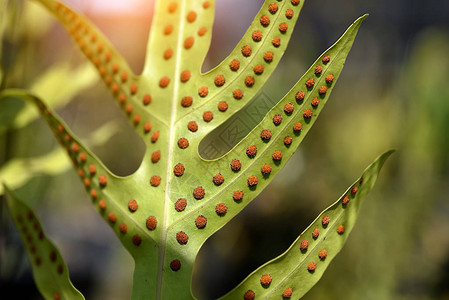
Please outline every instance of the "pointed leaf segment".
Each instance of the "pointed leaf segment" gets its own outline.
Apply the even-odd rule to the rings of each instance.
[[[152,128],[162,126],[162,123],[157,115],[153,112],[144,108],[150,104],[152,99],[146,80],[142,80],[140,76],[135,75],[124,59],[114,48],[104,35],[85,17],[77,13],[67,6],[58,1],[46,0],[36,0],[44,5],[49,11],[53,13],[68,32],[83,53],[96,68],[105,84],[116,99],[119,106],[135,127],[138,134],[142,136],[145,141],[149,141],[149,134]]]
[[[379,157],[363,172],[362,176],[353,183],[337,201],[321,213],[312,223],[295,241],[286,252],[262,266],[250,275],[237,287],[220,299],[255,299],[249,295],[255,295],[257,299],[278,299],[285,298],[299,299],[319,280],[332,260],[342,248],[357,219],[360,207],[365,197],[372,188],[385,161],[394,151],[390,150]]]
[[[84,299],[83,295],[74,287],[70,280],[68,269],[60,253],[53,243],[45,235],[41,224],[38,218],[28,205],[15,196],[5,185],[6,199],[8,209],[23,241],[27,254],[31,264],[34,278],[37,286],[42,295],[47,299],[63,300],[64,299]]]

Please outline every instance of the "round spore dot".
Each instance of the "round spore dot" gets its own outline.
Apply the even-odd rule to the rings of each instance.
[[[105,211],[106,209],[106,204],[105,200],[101,199],[98,204],[101,210]]]
[[[213,118],[213,113],[211,111],[207,111],[203,113],[203,120],[206,122],[210,122]]]
[[[263,73],[264,69],[264,67],[262,65],[258,64],[255,66],[254,66],[253,70],[255,74],[259,75]]]
[[[170,266],[171,270],[176,272],[177,271],[181,268],[181,264],[180,260],[176,259],[175,259],[170,262]]]
[[[91,183],[89,178],[84,178],[83,182],[85,186],[86,187],[90,187]]]
[[[154,187],[156,187],[160,185],[161,181],[161,177],[156,175],[154,176],[152,176],[150,180],[150,184]]]
[[[257,153],[257,147],[254,145],[250,145],[246,150],[246,152],[247,156],[251,158],[255,156]]]
[[[343,199],[342,198],[342,203],[343,205],[347,205],[349,203],[350,199],[348,195],[345,195]]]
[[[231,64],[229,65],[231,70],[233,71],[237,71],[238,70],[240,66],[240,62],[237,60],[233,60],[229,63]]]
[[[314,239],[318,238],[319,234],[319,230],[320,229],[316,228],[312,231],[312,235],[313,239]]]
[[[313,114],[312,110],[308,109],[306,109],[303,114],[303,115],[305,119],[309,119],[311,118]]]
[[[261,136],[260,134],[262,140],[265,141],[269,141],[271,139],[272,135],[271,131],[267,129],[263,130],[262,129]]]
[[[257,30],[253,32],[252,35],[252,39],[256,42],[260,41],[262,39],[262,35],[261,31]]]
[[[270,285],[272,281],[272,279],[270,275],[268,274],[266,274],[262,276],[260,280],[261,285],[265,287]]]
[[[151,139],[152,143],[155,143],[158,139],[160,135],[160,132],[159,131],[155,131],[152,135]]]
[[[213,178],[213,183],[218,186],[222,184],[224,181],[224,176],[221,174],[216,174]]]
[[[318,98],[314,98],[313,100],[312,98],[311,105],[316,108],[319,104],[319,99]]]
[[[279,47],[281,43],[280,38],[278,37],[274,37],[272,40],[272,45],[275,47]]]
[[[322,62],[325,64],[329,62],[330,61],[330,57],[331,56],[327,55],[323,57]]]
[[[150,104],[152,100],[152,99],[151,95],[147,94],[145,94],[143,98],[143,103],[145,106]]]
[[[270,62],[272,61],[274,56],[272,52],[269,51],[264,54],[264,59],[266,62]]]
[[[279,26],[279,30],[281,33],[285,33],[287,31],[288,27],[289,26],[285,23],[281,23]]]
[[[198,95],[201,97],[206,97],[208,94],[208,88],[205,86],[201,86],[203,87],[200,87],[198,91]]]
[[[207,218],[202,215],[201,215],[197,217],[195,221],[195,224],[198,229],[200,229],[204,228],[207,224]]]
[[[337,233],[339,234],[343,234],[345,232],[345,228],[344,225],[339,225],[337,228]]]
[[[187,18],[186,18],[189,23],[191,23],[195,21],[197,17],[197,16],[196,12],[192,11],[191,11],[187,14]]]
[[[215,208],[216,213],[221,216],[225,214],[226,214],[227,210],[227,206],[223,203],[219,203],[221,204],[217,204]]]
[[[302,129],[302,124],[299,122],[298,122],[294,124],[293,127],[294,132],[297,133],[301,131]]]
[[[123,223],[121,223],[119,227],[120,232],[123,234],[125,234],[127,231],[127,225]]]
[[[164,55],[164,59],[166,59],[166,60],[171,58],[173,54],[173,50],[171,49],[166,49],[164,52],[163,57]]]
[[[174,27],[172,26],[174,25],[168,24],[170,25],[165,26],[164,30],[164,34],[167,35],[171,34],[171,31],[172,33]]]
[[[178,144],[179,148],[184,149],[186,149],[189,145],[189,144],[188,140],[184,138],[180,138],[178,141]]]
[[[282,295],[283,299],[290,299],[292,295],[292,288],[288,288],[286,289],[285,289]]]
[[[327,254],[327,250],[323,249],[319,252],[319,253],[318,255],[321,260],[324,260],[327,256],[328,252]]]
[[[276,126],[277,125],[281,124],[282,120],[282,116],[280,114],[276,114],[273,118],[273,122]]]
[[[151,122],[146,122],[144,125],[144,132],[147,133],[151,131],[152,127],[152,126]]]
[[[233,199],[238,202],[239,200],[240,202],[243,198],[243,192],[239,190],[237,192],[236,190],[233,194]]]
[[[358,189],[358,187],[354,186],[351,190],[351,194],[354,195],[357,193]]]
[[[318,91],[320,95],[325,95],[327,91],[327,87],[325,86],[321,86]]]
[[[176,166],[175,164],[174,170],[174,174],[178,177],[183,175],[185,170],[185,168],[183,164],[179,163]]]
[[[305,84],[308,88],[312,88],[314,86],[315,82],[313,78],[309,78],[305,83]]]
[[[271,166],[267,164],[264,164],[261,168],[261,173],[264,175],[269,175],[271,172]]]
[[[270,4],[268,9],[271,14],[275,14],[276,13],[278,9],[278,5],[274,3],[272,3]]]
[[[289,19],[291,19],[293,17],[294,13],[292,9],[287,9],[285,13],[285,16]]]
[[[180,212],[185,210],[187,203],[186,199],[182,198],[178,199],[175,203],[175,207],[176,211]]]
[[[180,78],[181,82],[185,82],[184,83],[188,81],[191,77],[191,72],[187,70],[184,70],[181,74]]]
[[[133,234],[132,240],[133,244],[137,246],[139,246],[141,244],[142,240],[143,239],[139,236],[141,235],[136,234],[134,236]]]
[[[308,271],[310,272],[314,272],[316,269],[316,263],[312,262],[307,266]]]
[[[253,187],[257,185],[258,183],[258,178],[254,175],[252,175],[248,177],[247,182],[247,183],[249,187]]]
[[[188,236],[185,232],[181,231],[176,234],[176,238],[178,242],[180,245],[184,245],[187,244],[188,240]]]
[[[225,78],[224,76],[220,74],[221,75],[217,75],[214,80],[215,85],[218,86],[223,86],[225,83]]]
[[[308,240],[303,240],[300,244],[300,250],[302,251],[306,251],[308,249],[309,245],[309,244]]]
[[[292,137],[288,136],[287,135],[284,139],[284,145],[288,146],[291,145],[292,141]]]
[[[152,154],[151,159],[153,163],[157,163],[160,159],[161,157],[161,153],[158,149],[156,152],[155,150]]]
[[[231,162],[231,169],[236,172],[240,170],[241,168],[241,162],[237,159],[233,159]]]
[[[218,103],[218,110],[222,112],[225,112],[228,108],[228,104],[224,101],[222,101]]]
[[[99,178],[99,182],[100,186],[105,187],[107,184],[107,177],[104,175],[100,175]]]
[[[255,299],[255,295],[254,291],[250,290],[246,291],[243,298],[245,299],[243,300],[253,300]]]
[[[108,215],[108,219],[111,223],[115,223],[117,219],[116,215],[112,212],[111,211]]]
[[[201,186],[200,186],[196,188],[195,188],[193,192],[193,195],[195,199],[200,200],[204,198],[205,193],[205,189]]]
[[[152,231],[156,229],[157,225],[157,221],[156,217],[152,216],[149,216],[146,221],[146,227],[150,230]]]
[[[169,14],[170,13],[174,13],[176,11],[177,7],[178,6],[176,2],[171,2],[168,7]]]
[[[233,91],[233,97],[238,100],[243,98],[243,92],[239,89],[237,89]]]
[[[191,121],[187,124],[189,125],[187,126],[190,131],[192,132],[196,132],[198,130],[198,126],[196,122],[195,121]]]
[[[328,84],[332,83],[334,79],[334,75],[332,74],[328,74],[325,78],[326,83],[328,83]]]
[[[321,65],[317,65],[315,68],[314,72],[316,75],[320,75],[321,74],[323,69]]]
[[[304,100],[305,96],[305,92],[303,91],[298,91],[295,96],[296,101],[298,102],[302,102]]]
[[[261,25],[265,27],[269,25],[270,23],[270,18],[268,16],[264,15],[262,17],[261,15],[260,21]]]
[[[197,30],[199,31],[197,32],[199,36],[202,36],[206,34],[207,30],[207,28],[205,27],[201,27]]]
[[[193,46],[194,42],[194,38],[192,37],[187,37],[184,42],[184,47],[185,49],[189,49]]]
[[[291,103],[287,103],[284,107],[284,112],[289,115],[290,114],[293,112],[294,108],[293,104]]]
[[[127,104],[125,108],[126,113],[129,115],[131,115],[133,108],[131,104]],[[140,122],[140,119],[139,120]]]
[[[181,99],[181,104],[183,107],[187,107],[191,106],[193,102],[193,98],[190,96],[186,96]]]
[[[52,251],[50,254],[50,259],[52,262],[56,261],[57,257],[56,252]]]
[[[252,48],[248,45],[246,45],[242,47],[241,52],[243,56],[248,57],[252,54]]]
[[[331,219],[327,216],[324,216],[322,219],[322,223],[323,227],[325,227],[329,224],[330,220]]]
[[[254,85],[255,81],[254,77],[250,76],[247,76],[245,79],[245,85],[248,87],[252,87]]]
[[[166,76],[165,76],[161,78],[159,82],[159,86],[162,88],[166,88],[169,84],[170,82],[170,78]]]
[[[272,159],[275,161],[281,161],[282,159],[282,155],[281,151],[277,150],[275,151],[274,151],[272,155]]]
[[[292,5],[296,5],[295,6],[299,4],[300,2],[300,0],[291,0]]]
[[[96,169],[95,165],[91,164],[90,166],[89,164],[89,171],[91,175],[95,175],[96,171]]]

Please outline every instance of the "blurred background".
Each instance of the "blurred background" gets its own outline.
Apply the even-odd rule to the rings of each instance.
[[[321,53],[331,45],[358,16],[368,12],[371,16],[363,23],[339,81],[321,116],[287,166],[275,179],[243,212],[206,242],[199,254],[194,277],[194,294],[201,299],[215,299],[230,290],[261,264],[281,254],[321,211],[338,198],[374,158],[387,149],[394,148],[398,151],[387,161],[376,185],[362,208],[359,219],[346,245],[319,282],[303,299],[449,299],[449,135],[446,130],[449,126],[449,1],[385,0],[372,1],[340,0],[320,0],[306,2],[283,60],[258,98],[260,105],[253,110],[245,108],[242,113],[262,118],[268,103],[274,103],[288,91]],[[60,100],[55,105],[59,114],[116,175],[127,175],[137,170],[144,152],[144,146],[115,105],[109,105],[112,98],[62,29],[49,15],[32,2],[0,1],[1,17],[3,78],[1,87],[20,87],[38,91],[46,81],[53,82],[41,93],[50,93]],[[60,249],[68,264],[73,284],[89,299],[128,299],[131,294],[133,262],[107,224],[97,215],[75,173],[65,159],[58,159],[61,175],[42,175],[25,178],[17,193],[35,208],[50,236]],[[105,33],[137,73],[141,71],[153,10],[153,0],[72,0],[67,2],[93,20]],[[0,102],[0,166],[4,168],[13,161],[26,165],[34,158],[58,150],[51,132],[41,120],[31,116],[17,126],[15,118],[25,107],[18,101]],[[0,298],[7,299],[13,292],[16,299],[41,299],[34,285],[23,246],[6,210],[5,202],[0,202]],[[202,71],[208,71],[227,56],[246,30],[262,4],[261,0],[218,0],[212,45]],[[107,132],[107,138],[100,141],[94,137],[97,132]],[[70,94],[54,88],[56,78],[62,82],[55,86],[74,91]],[[15,178],[22,178],[27,172],[21,171]],[[265,227],[267,220],[278,226]]]

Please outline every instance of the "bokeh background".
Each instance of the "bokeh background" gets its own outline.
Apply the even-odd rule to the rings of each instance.
[[[358,16],[368,12],[371,16],[363,23],[340,79],[323,113],[287,166],[264,192],[237,217],[212,237],[201,249],[194,276],[194,293],[201,299],[214,299],[229,291],[257,267],[282,253],[316,216],[339,196],[377,155],[390,148],[398,149],[382,170],[378,183],[363,206],[357,224],[346,245],[320,281],[303,299],[449,299],[449,132],[449,1],[385,0],[371,1],[343,0],[306,1],[288,49],[277,70],[258,98],[261,104],[257,112],[245,110],[241,113],[263,117],[263,103],[273,103],[282,97],[321,53],[331,45]],[[73,282],[88,299],[126,299],[130,297],[133,261],[105,222],[98,217],[74,171],[68,170],[57,176],[40,175],[16,191],[35,208],[50,236],[60,248],[68,264]],[[2,62],[6,75],[1,86],[30,88],[49,70],[68,66],[63,82],[56,85],[61,89],[79,79],[72,70],[79,70],[85,61],[61,27],[46,13],[28,1],[0,1],[1,9],[9,2],[8,11],[1,21],[4,25]],[[120,175],[131,174],[138,167],[144,152],[144,146],[115,105],[106,89],[87,70],[81,78],[91,78],[71,102],[56,110],[81,138],[85,140],[112,171]],[[153,0],[70,0],[71,5],[90,17],[105,33],[135,71],[140,73],[153,11]],[[34,285],[23,247],[2,201],[0,207],[0,299],[41,299]],[[12,116],[23,107],[23,103],[12,101],[0,104],[0,165],[4,166],[14,158],[24,159],[42,155],[58,146],[43,121],[37,120],[19,128],[12,128]],[[261,0],[217,0],[216,22],[214,26],[212,45],[203,69],[207,71],[225,58],[244,33],[261,5]],[[96,144],[90,133],[112,121],[114,126],[105,128],[109,138]]]

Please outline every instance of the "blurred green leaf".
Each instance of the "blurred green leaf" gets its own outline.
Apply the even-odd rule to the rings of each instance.
[[[37,286],[42,295],[47,299],[84,299],[83,295],[74,287],[70,280],[68,269],[60,253],[53,243],[48,239],[44,233],[42,226],[38,218],[32,210],[32,209],[19,199],[5,186],[3,186],[6,193],[6,198],[7,206],[21,237],[31,264],[34,278]]]
[[[45,100],[48,105],[55,109],[63,107],[81,91],[86,89],[92,86],[98,82],[98,77],[96,74],[95,70],[90,64],[86,63],[74,69],[67,63],[63,62],[52,67],[31,85],[30,92]],[[39,115],[38,111],[31,104],[27,104],[20,112],[17,116],[13,124],[14,128],[21,128],[27,125],[36,119]]]
[[[3,37],[6,25],[7,15],[7,0],[0,0],[0,89],[2,85],[3,75],[4,70],[3,69]]]

